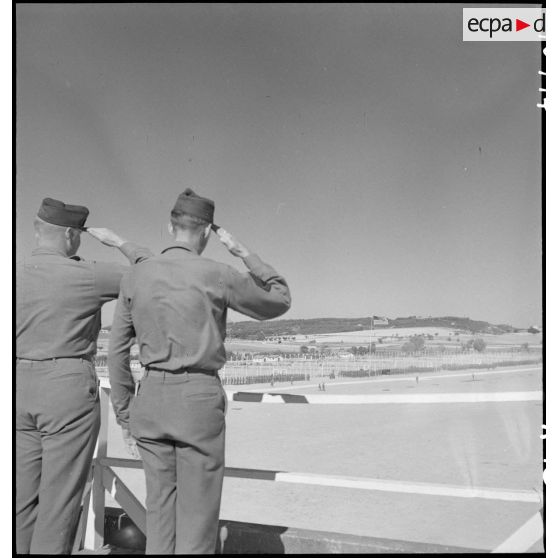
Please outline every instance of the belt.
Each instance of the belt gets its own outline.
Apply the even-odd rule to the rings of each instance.
[[[176,370],[166,370],[162,369],[154,368],[150,366],[146,366],[145,369],[150,372],[155,372],[171,374],[182,374],[186,373],[193,374],[202,374],[214,376],[218,374],[218,370],[209,370],[198,368],[189,367],[183,368]]]
[[[81,361],[85,360],[91,363],[93,362],[93,358],[87,355],[71,357],[53,357],[45,359],[30,359],[18,357],[16,356],[15,358],[17,362],[28,363],[34,363],[54,361],[61,360],[81,360]]]

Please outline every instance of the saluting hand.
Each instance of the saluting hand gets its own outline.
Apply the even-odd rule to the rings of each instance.
[[[224,244],[232,255],[242,258],[246,258],[250,253],[247,247],[242,244],[238,241],[227,231],[220,227],[215,231],[218,236],[220,241]]]
[[[141,460],[136,441],[133,437],[130,432],[127,428],[122,428],[123,438],[127,452],[135,459]]]
[[[103,244],[109,246],[118,248],[123,245],[126,241],[120,237],[115,233],[111,230],[107,228],[94,228],[88,227],[87,232],[92,236],[98,240]]]

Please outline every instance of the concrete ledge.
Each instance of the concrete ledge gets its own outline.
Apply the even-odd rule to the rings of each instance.
[[[225,520],[220,520],[219,525],[219,532],[216,554],[317,554],[358,553],[369,554],[424,553],[436,554],[453,553],[481,553],[486,551],[468,548],[361,536],[346,534],[240,522]],[[122,554],[125,547],[130,550],[123,553],[136,554],[144,553],[145,547],[145,537],[123,510],[119,508],[108,507],[105,511],[105,547],[93,553],[100,554]]]
[[[219,534],[220,544],[218,551],[223,554],[314,554],[361,553],[365,554],[420,553],[440,554],[445,553],[483,553],[483,550],[449,546],[352,535],[347,534],[317,531],[266,525],[226,521],[221,521]]]

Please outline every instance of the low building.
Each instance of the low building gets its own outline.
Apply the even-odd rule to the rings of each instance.
[[[355,355],[351,353],[347,352],[339,352],[337,356],[342,359],[347,360],[353,360],[355,359]]]

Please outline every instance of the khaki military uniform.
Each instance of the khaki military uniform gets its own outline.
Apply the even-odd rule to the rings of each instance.
[[[70,553],[83,491],[90,467],[100,423],[98,391],[98,384],[93,362],[100,325],[100,310],[104,303],[118,296],[121,277],[130,268],[119,264],[86,262],[77,257],[66,257],[63,253],[45,248],[37,248],[32,255],[17,265],[16,286],[16,549],[19,554],[34,553],[59,554]],[[121,249],[132,263],[150,255],[147,251],[127,242]]]
[[[215,552],[224,467],[225,421],[226,395],[217,374],[226,361],[224,344],[228,307],[257,319],[273,318],[282,314],[290,307],[290,293],[285,279],[253,254],[244,260],[251,273],[240,273],[230,266],[201,257],[185,243],[177,242],[160,254],[137,265],[123,280],[112,328],[109,349],[109,368],[112,400],[118,423],[132,432],[144,463],[147,488],[147,554],[205,554]],[[134,336],[139,346],[140,358],[147,371],[135,398],[133,380],[129,366],[129,350]]]

